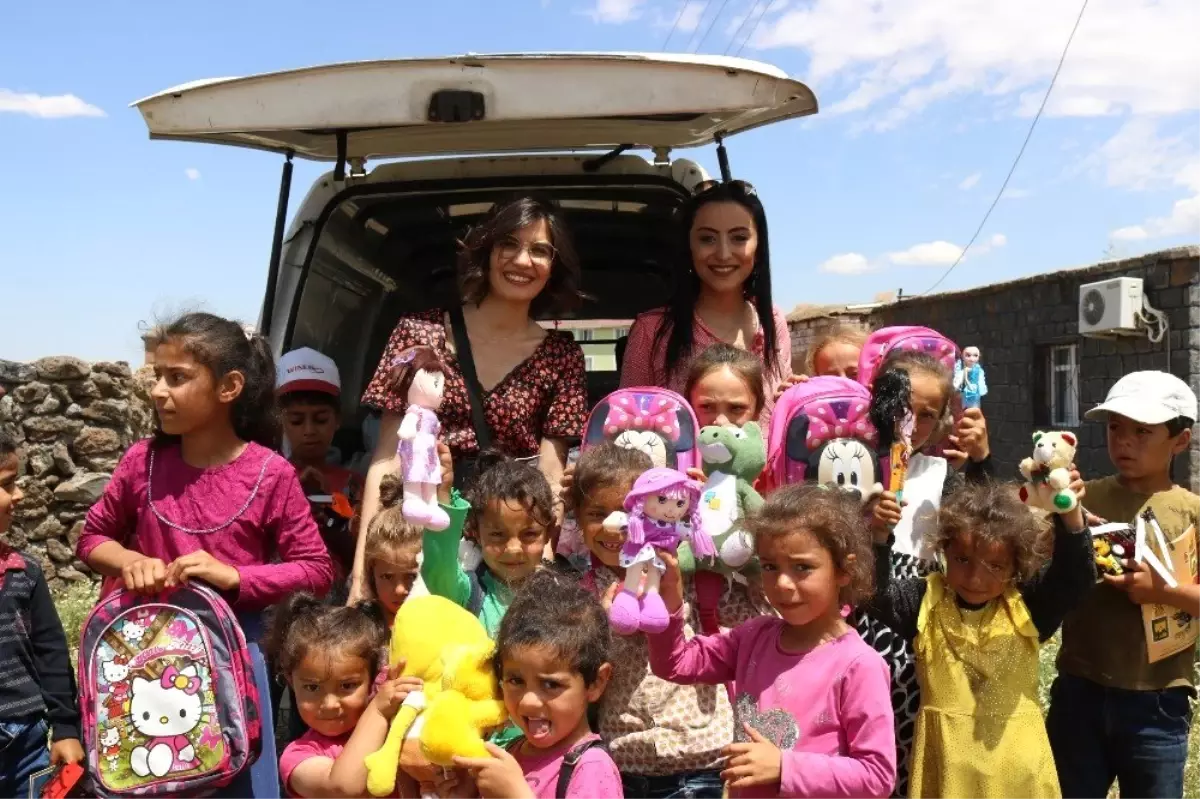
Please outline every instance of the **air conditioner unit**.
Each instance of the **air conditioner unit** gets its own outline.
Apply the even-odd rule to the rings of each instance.
[[[1139,323],[1143,305],[1143,280],[1139,278],[1119,277],[1083,285],[1079,288],[1078,329],[1080,335],[1097,338],[1143,335],[1143,330]]]

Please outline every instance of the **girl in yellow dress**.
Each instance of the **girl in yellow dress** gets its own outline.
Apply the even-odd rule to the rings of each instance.
[[[934,546],[944,570],[917,579],[893,580],[890,568],[891,535],[876,539],[876,594],[868,610],[914,645],[921,696],[911,762],[910,797],[1060,797],[1059,784],[1038,698],[1039,648],[1058,629],[1064,616],[1095,582],[1093,553],[1080,508],[1054,519],[1052,543],[1041,519],[1018,499],[1016,486],[992,482],[962,487],[943,502]],[[1071,488],[1080,494],[1082,486],[1077,480]]]

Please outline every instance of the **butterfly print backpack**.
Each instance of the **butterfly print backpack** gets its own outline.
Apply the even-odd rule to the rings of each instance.
[[[801,482],[816,482],[858,492],[864,501],[881,491],[876,431],[869,418],[870,394],[866,387],[850,379],[834,376],[819,376],[793,386],[786,391],[777,402],[770,421],[767,462],[762,481],[763,494],[785,485]]]
[[[180,797],[203,796],[227,785],[256,759],[262,746],[257,691],[245,637],[229,605],[212,589],[195,581],[147,598],[120,588],[102,599],[89,615],[83,627],[79,656],[80,705],[85,749],[97,797],[164,796]]]
[[[606,441],[646,452],[655,467],[673,468],[682,472],[700,467],[698,440],[699,425],[691,407],[680,395],[670,390],[653,387],[619,389],[599,402],[589,416],[582,445],[584,450]]]

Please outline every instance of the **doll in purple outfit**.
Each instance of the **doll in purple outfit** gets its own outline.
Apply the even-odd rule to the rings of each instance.
[[[688,538],[697,557],[716,556],[712,540],[701,528],[699,510],[701,485],[680,472],[669,468],[654,468],[639,476],[624,502],[625,512],[612,513],[604,523],[605,529],[624,528],[627,537],[619,556],[620,566],[626,570],[624,588],[614,598],[609,615],[611,627],[620,635],[630,635],[636,632],[659,633],[665,630],[669,621],[669,615],[659,592],[659,582],[665,567],[655,550],[663,550],[673,554],[681,540]],[[644,576],[646,588],[639,598]]]
[[[436,502],[436,491],[442,479],[442,471],[437,452],[437,443],[441,426],[436,413],[443,400],[445,384],[444,365],[433,348],[419,346],[403,351],[394,361],[393,389],[398,395],[406,397],[407,407],[398,432],[398,449],[403,485],[402,517],[410,524],[434,531],[445,530],[449,525],[449,518]]]

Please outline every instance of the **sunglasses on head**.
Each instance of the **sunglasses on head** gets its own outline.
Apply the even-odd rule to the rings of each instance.
[[[742,180],[734,180],[724,181],[716,179],[710,179],[701,182],[694,187],[693,192],[693,197],[698,197],[715,191],[723,187],[735,190],[747,196],[756,196],[757,192],[753,185],[746,181]]]

